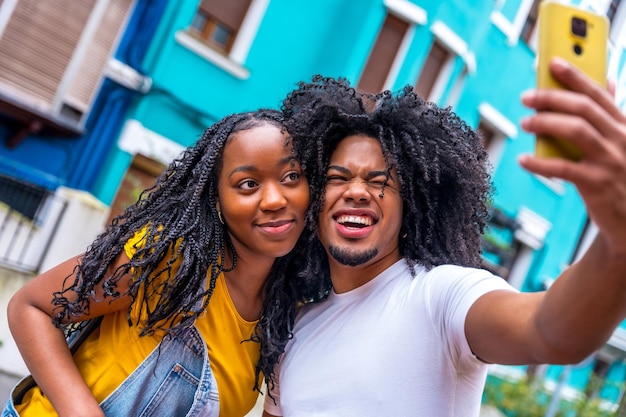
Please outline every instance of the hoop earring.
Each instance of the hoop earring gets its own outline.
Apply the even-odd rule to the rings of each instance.
[[[221,224],[224,225],[225,223],[223,219],[221,211],[217,211],[218,218]]]

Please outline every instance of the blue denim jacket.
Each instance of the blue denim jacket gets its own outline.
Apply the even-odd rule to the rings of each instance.
[[[129,377],[100,404],[107,417],[126,417],[130,416],[155,417],[176,417],[180,416],[195,417],[217,417],[219,413],[219,401],[216,381],[210,367],[207,346],[195,326],[191,326],[176,331],[172,336],[165,338]],[[18,403],[26,392],[36,384],[30,375],[15,386],[1,417],[20,417],[14,407],[14,401]]]

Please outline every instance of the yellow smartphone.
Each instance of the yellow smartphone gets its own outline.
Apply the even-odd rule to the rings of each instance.
[[[558,56],[568,61],[602,86],[606,87],[609,23],[606,16],[597,14],[569,5],[563,4],[553,0],[544,0],[539,4],[538,25],[538,36],[539,44],[537,75],[537,88],[565,88],[553,78],[549,70],[549,62],[553,57]],[[583,153],[579,148],[567,141],[558,138],[543,136],[537,136],[535,147],[535,155],[545,157],[561,157],[576,161],[582,159]]]

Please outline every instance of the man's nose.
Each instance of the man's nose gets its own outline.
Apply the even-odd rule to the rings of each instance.
[[[344,193],[344,197],[351,200],[358,201],[369,201],[371,196],[367,182],[363,180],[357,179],[348,182],[347,187]]]

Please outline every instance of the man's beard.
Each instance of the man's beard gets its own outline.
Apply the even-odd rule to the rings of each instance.
[[[340,248],[336,246],[329,245],[328,250],[329,254],[339,263],[346,266],[352,266],[352,267],[361,265],[369,261],[375,257],[378,253],[377,248],[373,248],[365,251],[359,252],[355,252],[345,248]]]

